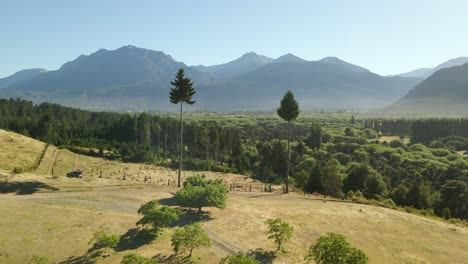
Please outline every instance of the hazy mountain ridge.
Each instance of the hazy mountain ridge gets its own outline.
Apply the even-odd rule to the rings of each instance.
[[[290,61],[273,63],[229,80],[221,85],[213,87],[205,93],[201,100],[207,104],[210,100],[212,109],[234,109],[271,110],[277,106],[278,101],[287,89],[292,89],[303,107],[307,109],[326,108],[379,108],[396,100],[402,96],[421,80],[416,78],[388,77],[383,77],[368,71],[361,71],[351,68],[351,64],[337,63],[332,63],[322,61],[304,61],[300,62]],[[224,93],[213,93],[210,91],[220,91]],[[223,98],[230,98],[230,100],[223,100]]]
[[[451,67],[463,65],[463,64],[468,63],[468,57],[459,57],[457,58],[451,59],[445,62],[440,64],[433,68],[422,68],[418,69],[405,73],[393,75],[391,76],[409,77],[413,77],[426,79],[434,73],[441,69],[449,68]]]
[[[273,59],[262,55],[257,54],[253,52],[250,52],[245,54],[239,58],[230,62],[222,64],[210,66],[202,66],[204,65],[192,66],[196,69],[202,72],[207,73],[214,77],[219,78],[227,78],[242,74],[256,69],[270,63],[274,61]]]
[[[47,101],[88,109],[123,110],[167,109],[172,107],[168,100],[169,84],[178,68],[185,68],[187,76],[193,79],[197,93],[194,99],[198,101],[192,108],[204,110],[270,110],[275,108],[279,99],[287,89],[292,89],[297,95],[304,109],[329,108],[380,108],[393,102],[405,94],[421,80],[414,78],[392,77],[379,76],[366,69],[333,57],[327,57],[317,61],[307,61],[291,54],[284,55],[275,60],[255,53],[248,53],[233,61],[224,64],[212,66],[189,66],[175,60],[170,56],[162,52],[139,48],[132,46],[125,46],[111,51],[102,49],[89,55],[82,55],[72,61],[65,63],[59,70],[47,72],[25,80],[17,82],[3,89],[0,96],[5,97],[20,97],[38,102]]]
[[[0,78],[0,89],[8,86],[21,81],[34,77],[47,71],[47,70],[39,68],[34,68],[32,69],[27,69],[19,71],[11,75],[4,78]]]
[[[395,112],[428,113],[457,114],[468,114],[468,63],[461,66],[456,66],[439,70],[408,92],[408,94],[389,107],[386,111]]]

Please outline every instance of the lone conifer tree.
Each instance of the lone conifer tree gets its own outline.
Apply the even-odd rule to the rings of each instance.
[[[169,82],[172,86],[170,93],[170,102],[174,104],[180,103],[180,157],[179,162],[178,183],[178,187],[182,186],[180,182],[181,180],[182,163],[183,153],[183,105],[184,103],[192,105],[196,101],[192,101],[192,97],[195,93],[195,89],[193,88],[193,84],[190,78],[186,78],[184,74],[184,69],[179,69],[177,73],[173,82]]]
[[[288,151],[287,164],[285,182],[285,193],[288,193],[289,189],[288,190],[289,184],[289,178],[290,156],[290,138],[291,122],[295,120],[299,114],[299,107],[298,103],[295,99],[292,91],[288,90],[281,101],[280,106],[277,110],[278,115],[284,120],[288,122],[288,131],[287,135],[288,141]]]

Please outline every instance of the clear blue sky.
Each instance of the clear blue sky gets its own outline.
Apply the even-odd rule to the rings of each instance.
[[[352,0],[303,1],[285,0],[189,0],[145,1],[95,0],[57,1],[43,0],[1,0],[0,5],[0,77],[4,77],[20,69],[40,67],[50,70],[58,69],[64,62],[72,60],[81,54],[89,54],[101,48],[114,49],[128,44],[164,52],[189,65],[203,64],[208,65],[222,63],[236,58],[247,52],[252,51],[271,57],[277,57],[289,52],[308,60],[315,60],[327,56],[336,56],[369,69],[380,74],[400,73],[421,67],[432,66],[451,58],[468,55],[468,0],[430,0]]]

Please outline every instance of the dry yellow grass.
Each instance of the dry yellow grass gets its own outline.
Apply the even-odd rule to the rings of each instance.
[[[34,165],[41,155],[45,147],[45,143],[21,135],[3,130],[0,129],[0,169],[3,169],[9,171],[13,170],[16,167],[22,167]]]
[[[211,219],[204,223],[205,228],[214,242],[210,249],[195,250],[195,254],[203,259],[199,263],[218,263],[221,257],[241,250],[247,251],[259,248],[268,251],[275,249],[273,243],[266,239],[264,221],[269,218],[280,217],[292,224],[295,230],[293,238],[286,246],[289,252],[278,256],[274,263],[301,263],[308,247],[320,236],[328,232],[337,232],[346,236],[353,245],[360,248],[369,256],[371,263],[464,263],[468,258],[467,244],[468,238],[468,228],[389,209],[374,206],[317,200],[296,194],[285,195],[253,192],[231,192],[226,210],[208,209]],[[58,192],[37,193],[29,195],[16,195],[8,194],[0,195],[0,210],[3,216],[0,220],[0,263],[22,263],[34,255],[47,255],[54,263],[63,261],[72,256],[83,256],[90,247],[87,243],[94,232],[102,228],[121,235],[133,228],[139,217],[136,212],[140,205],[152,199],[168,198],[178,189],[140,183],[124,184],[120,181],[107,179],[96,179],[89,181],[63,178],[53,179],[44,176],[24,175],[18,176],[17,180],[28,181],[35,179],[58,188]],[[151,243],[138,248],[114,253],[110,258],[103,259],[101,263],[118,263],[125,254],[135,252],[149,257],[159,255],[168,256],[172,254],[170,243],[172,228],[165,230],[163,236]]]

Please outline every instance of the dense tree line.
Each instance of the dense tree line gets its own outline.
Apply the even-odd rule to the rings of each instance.
[[[446,119],[448,120],[414,120],[409,124],[414,134],[416,130],[420,139],[425,132],[424,144],[411,143],[407,144],[399,140],[388,142],[376,141],[380,129],[358,121],[353,124],[343,119],[341,124],[328,127],[315,123],[276,124],[259,122],[255,125],[241,125],[231,124],[222,126],[214,122],[201,121],[185,122],[184,137],[184,169],[206,169],[231,171],[246,174],[265,182],[284,183],[287,170],[288,151],[287,144],[288,132],[290,127],[290,167],[289,178],[290,184],[309,193],[319,193],[335,197],[355,196],[384,201],[402,206],[408,206],[441,216],[468,219],[468,160],[453,150],[468,150],[466,120]],[[139,162],[149,162],[178,167],[179,120],[145,113],[125,114],[84,111],[47,103],[37,105],[21,100],[0,100],[0,128],[11,130],[60,146],[111,150],[107,157]],[[407,121],[387,123],[396,126],[407,127]],[[393,133],[399,133],[404,130],[395,129]]]
[[[378,131],[383,135],[389,135],[393,136],[406,135],[410,136],[412,143],[420,143],[429,142],[433,140],[451,136],[468,137],[468,119],[464,118],[459,119],[457,118],[427,118],[425,119],[376,119],[364,120],[364,127]]]
[[[178,135],[180,124],[175,118],[152,115],[147,113],[131,114],[125,114],[101,112],[91,112],[48,103],[35,105],[31,102],[17,99],[0,99],[0,128],[14,131],[58,146],[91,148],[111,151],[116,158],[121,158],[128,161],[143,162],[152,162],[168,158],[177,159],[179,143]],[[245,168],[242,155],[241,132],[239,128],[231,127],[221,127],[214,123],[202,122],[191,122],[186,124],[184,134],[185,152],[192,160],[185,161],[191,166],[202,166],[205,170],[210,167],[224,164],[241,171]],[[193,159],[199,159],[204,161],[194,163]]]

